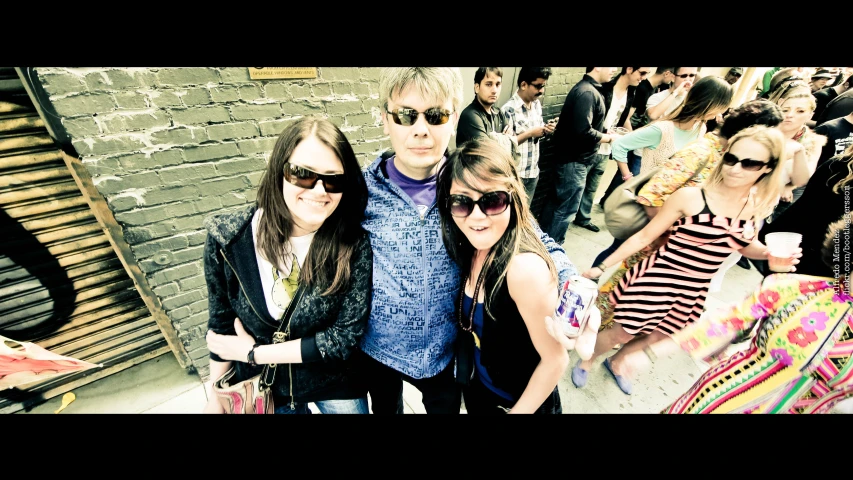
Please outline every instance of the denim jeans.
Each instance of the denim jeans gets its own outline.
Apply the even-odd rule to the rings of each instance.
[[[640,155],[636,155],[633,150],[627,152],[627,164],[630,171],[634,176],[640,175],[642,157]],[[616,188],[623,183],[622,176],[617,167],[617,170],[604,194],[600,200],[599,204],[603,206],[605,201]]]
[[[538,176],[533,178],[521,178],[525,191],[527,195],[528,199],[527,205],[530,206],[533,200],[535,193],[539,178]]]
[[[557,166],[555,173],[554,197],[543,213],[542,219],[550,224],[544,231],[559,244],[563,245],[569,224],[573,216],[575,224],[585,224],[590,222],[591,209],[594,195],[598,187],[606,165],[607,156],[597,154],[593,160],[588,164],[573,162]]]
[[[626,240],[616,239],[614,237],[613,243],[606,249],[597,255],[591,267],[597,265],[608,257],[618,249]]]
[[[366,397],[354,399],[338,399],[314,402],[322,414],[369,414],[368,402]],[[312,414],[307,403],[295,403],[295,409],[291,409],[291,405],[289,402],[283,405],[276,405],[274,412],[276,414]]]

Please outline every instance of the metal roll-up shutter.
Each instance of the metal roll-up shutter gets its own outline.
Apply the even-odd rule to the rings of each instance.
[[[104,367],[22,386],[18,389],[0,391],[0,414],[16,411],[146,360],[170,352],[169,346],[81,192],[14,69],[0,66],[0,231],[0,333],[15,340],[33,342],[53,352],[98,364]]]

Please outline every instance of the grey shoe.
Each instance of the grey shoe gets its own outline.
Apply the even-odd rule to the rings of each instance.
[[[614,373],[609,358],[606,358],[603,363],[605,367],[615,380],[620,389],[626,394],[629,395],[632,393],[632,383],[625,377]]]
[[[572,383],[578,388],[582,388],[586,385],[588,377],[588,371],[584,370],[579,366],[583,360],[579,359],[576,365],[572,369],[571,375]]]

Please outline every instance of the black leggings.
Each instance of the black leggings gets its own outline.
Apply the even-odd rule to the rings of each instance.
[[[444,370],[435,376],[421,379],[414,379],[383,364],[359,350],[359,369],[370,396],[371,406],[373,414],[403,414],[403,381],[407,382],[416,388],[421,392],[423,406],[428,414],[459,414],[461,406],[461,388],[455,381],[453,371],[454,365],[452,361]]]

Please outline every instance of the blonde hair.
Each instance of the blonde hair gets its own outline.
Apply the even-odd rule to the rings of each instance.
[[[407,88],[412,87],[429,103],[437,105],[442,105],[449,99],[452,103],[453,112],[458,112],[463,100],[463,79],[460,69],[455,67],[395,67],[380,69],[379,94],[383,109],[387,110],[389,101],[393,96],[402,94]]]
[[[781,166],[781,162],[785,157],[785,140],[783,134],[776,128],[772,128],[761,125],[757,125],[744,129],[729,139],[726,149],[727,151],[740,140],[747,138],[751,139],[759,143],[767,149],[770,155],[768,166],[772,170],[759,178],[755,184],[757,191],[754,197],[754,209],[753,216],[757,218],[765,218],[770,215],[778,202],[782,190],[781,177],[784,170]],[[708,188],[718,187],[723,181],[723,174],[724,162],[719,161],[705,184]]]
[[[798,98],[805,98],[809,100],[809,105],[812,112],[816,109],[816,100],[812,93],[810,85],[801,80],[797,79],[787,83],[787,85],[780,86],[769,98],[769,100],[775,103],[781,108],[787,100]]]

